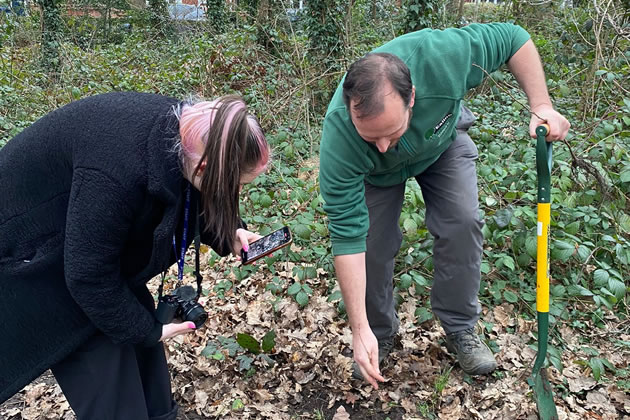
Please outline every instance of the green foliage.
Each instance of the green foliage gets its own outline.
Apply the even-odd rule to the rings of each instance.
[[[287,289],[287,294],[294,297],[297,303],[302,307],[306,306],[308,304],[309,298],[313,293],[312,289],[308,284],[296,282]],[[306,271],[299,267],[295,267],[293,271],[298,273],[298,275]]]
[[[260,342],[250,335],[242,333],[237,334],[237,343],[244,349],[252,353],[257,355],[262,352],[266,353],[270,353],[273,349],[275,345],[275,332],[272,330],[265,334],[261,342]]]
[[[336,67],[336,60],[342,56],[345,47],[344,42],[345,32],[343,19],[347,13],[345,6],[346,2],[339,0],[323,0],[308,2],[307,11],[305,15],[305,22],[310,42],[309,54],[311,55],[314,62],[321,61],[327,67]]]
[[[388,39],[398,33],[404,14],[402,9],[396,6],[396,2],[384,0],[354,0],[352,10],[352,32],[348,34],[348,43],[346,57],[353,59],[362,56],[366,52],[378,47],[383,43],[383,40]]]
[[[148,0],[149,12],[150,23],[153,29],[159,34],[164,35],[168,35],[171,29],[170,20],[168,12],[166,0]]]
[[[38,4],[42,11],[42,42],[41,59],[42,67],[47,71],[51,73],[56,73],[59,69],[60,65],[59,40],[59,35],[61,23],[61,18],[59,8],[60,0],[38,0]]]
[[[238,411],[242,410],[245,406],[244,402],[239,398],[236,398],[232,403],[232,408],[231,406],[232,411]]]
[[[235,339],[219,336],[216,341],[212,341],[208,343],[201,353],[205,357],[220,361],[225,359],[225,352],[230,357],[235,357],[239,351],[243,350],[242,349]]]
[[[75,0],[70,7],[70,12],[66,18],[58,36],[84,48],[89,48],[93,45],[111,42],[121,42],[125,34],[131,30],[131,18],[122,14],[129,11],[130,7],[127,0]]]
[[[256,15],[258,10],[259,2],[261,0],[240,0],[239,4],[249,15],[252,21]]]
[[[231,20],[235,22],[237,31],[243,29],[251,32],[253,39],[268,52],[275,55],[282,55],[285,51],[285,42],[290,36],[294,36],[298,25],[293,25],[289,18],[287,10],[288,2],[284,1],[258,0],[248,0],[244,1],[239,1],[234,13],[230,16]]]
[[[435,419],[439,418],[438,414],[441,401],[441,396],[448,383],[452,369],[452,365],[444,368],[435,376],[432,394],[422,402],[417,404],[416,408],[419,414],[421,414],[423,418],[431,419]]]
[[[403,9],[405,12],[405,17],[402,29],[404,33],[411,32],[427,28],[433,28],[438,21],[441,10],[445,2],[444,0],[404,0],[405,6]]]
[[[224,31],[226,22],[225,0],[206,0],[206,6],[207,10],[206,15],[212,29],[219,33]]]
[[[219,336],[216,341],[209,341],[200,354],[206,357],[220,362],[226,360],[226,354],[237,362],[239,371],[244,372],[249,375],[255,371],[254,362],[259,361],[263,362],[268,366],[272,366],[276,363],[269,355],[274,351],[276,334],[274,330],[270,330],[264,336],[260,342],[251,335],[242,333],[238,333],[236,339]]]

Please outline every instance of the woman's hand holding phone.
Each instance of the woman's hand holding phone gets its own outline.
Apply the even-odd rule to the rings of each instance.
[[[262,236],[241,228],[237,229],[235,239],[233,246],[233,254],[238,258],[236,259],[241,260],[241,251],[247,252],[249,249],[249,244],[263,237]]]
[[[241,252],[241,260],[243,264],[249,264],[259,259],[270,255],[277,250],[287,246],[292,243],[292,235],[290,229],[285,226],[253,242],[249,243],[248,249],[243,248]]]

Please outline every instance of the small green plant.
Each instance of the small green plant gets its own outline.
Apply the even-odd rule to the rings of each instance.
[[[416,408],[423,418],[432,419],[437,419],[440,400],[442,394],[448,383],[453,366],[449,366],[442,369],[442,370],[437,376],[434,381],[434,389],[432,395],[427,400],[417,403]]]
[[[309,297],[313,294],[313,290],[305,283],[296,282],[287,289],[287,293],[294,298],[299,305],[303,307],[307,305],[309,301]]]
[[[269,283],[266,284],[265,289],[270,291],[273,294],[277,296],[283,289],[284,291],[285,281],[282,277],[274,276]]]
[[[235,357],[240,350],[242,349],[235,339],[227,337],[218,336],[216,341],[212,341],[208,343],[201,353],[205,357],[220,361],[225,360],[225,356],[224,352],[227,352],[229,357]]]
[[[592,376],[596,381],[600,381],[600,380],[607,370],[617,376],[617,368],[607,359],[601,356],[599,350],[591,347],[584,346],[579,349],[589,357],[585,360],[577,360],[576,363],[586,367],[590,368]]]
[[[245,406],[245,405],[241,399],[239,398],[238,398],[233,401],[231,409],[233,410],[231,411],[238,411],[242,410]]]
[[[225,352],[231,357],[239,362],[239,371],[249,374],[254,374],[253,362],[257,359],[263,361],[270,366],[274,365],[275,361],[268,355],[272,353],[275,346],[275,331],[271,330],[265,334],[260,342],[249,334],[242,333],[238,333],[236,339],[232,338],[219,336],[216,341],[212,341],[208,343],[201,353],[204,356],[219,361],[225,360]]]
[[[438,395],[441,395],[445,388],[448,383],[451,371],[452,371],[453,366],[449,366],[448,368],[443,369],[436,379],[434,386],[435,390]]]
[[[326,418],[324,412],[320,409],[314,409],[313,413],[315,417],[315,419],[320,420],[325,420]]]
[[[275,364],[275,361],[269,357],[268,353],[272,352],[275,345],[275,331],[271,330],[265,334],[261,342],[248,334],[238,332],[236,341],[240,346],[242,348],[255,356],[253,358],[246,354],[239,355],[236,359],[239,361],[239,371],[250,371],[255,358],[265,361],[270,366]]]
[[[422,417],[423,418],[433,420],[433,419],[437,419],[437,416],[435,412],[435,409],[432,402],[429,402],[424,401],[417,403],[416,408],[418,412]]]
[[[245,279],[249,277],[253,273],[255,273],[258,269],[258,265],[254,264],[246,265],[236,265],[236,266],[232,267],[231,271],[237,281],[240,282]]]
[[[214,286],[213,291],[217,293],[217,295],[221,298],[225,298],[226,293],[233,288],[233,284],[231,281],[227,280],[223,280],[221,281],[220,281]]]

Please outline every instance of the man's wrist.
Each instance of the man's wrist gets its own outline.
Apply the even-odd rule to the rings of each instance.
[[[351,323],[351,329],[354,334],[356,334],[363,330],[370,329],[369,324],[369,323],[366,318],[364,321],[362,321],[355,323]]]
[[[554,109],[552,104],[550,103],[552,102],[539,102],[536,104],[531,106],[531,111],[534,115],[536,112],[540,112],[544,110],[549,109],[553,110]]]

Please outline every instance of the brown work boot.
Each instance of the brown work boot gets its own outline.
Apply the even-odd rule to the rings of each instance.
[[[378,356],[379,366],[380,367],[384,359],[389,356],[394,346],[394,337],[390,337],[386,339],[382,339],[378,340],[379,358]],[[356,361],[353,361],[352,368],[352,377],[361,380],[365,380]]]
[[[446,339],[446,345],[449,352],[456,354],[459,363],[463,370],[470,375],[484,375],[489,373],[496,369],[497,365],[496,361],[491,351],[486,344],[482,342],[478,335],[475,332],[473,327],[465,330],[447,334]]]

